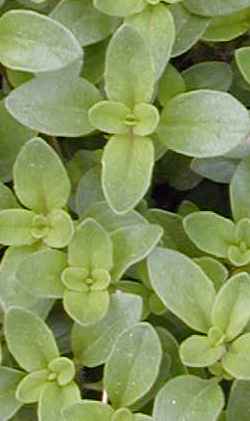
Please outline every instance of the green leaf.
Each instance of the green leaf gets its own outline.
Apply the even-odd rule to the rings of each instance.
[[[187,370],[185,366],[183,364],[180,358],[179,353],[179,344],[175,338],[169,331],[162,327],[156,327],[156,330],[160,338],[163,351],[169,358],[170,360],[170,366],[168,376],[168,378],[172,378],[180,375],[187,374]],[[165,375],[166,377],[166,373],[164,373]]]
[[[15,197],[11,190],[6,186],[2,183],[0,181],[0,210],[8,209],[13,208],[18,208],[19,206]]]
[[[70,182],[65,169],[61,161],[56,153],[45,141],[40,138],[34,138],[25,144],[22,148],[18,156],[14,166],[14,185],[15,191],[20,201],[27,207],[37,212],[46,213],[52,210],[62,208],[67,204],[70,192]]]
[[[250,159],[246,158],[240,163],[236,169],[230,185],[230,196],[232,212],[235,220],[240,220],[243,218],[250,218],[250,208],[249,187],[250,165]]]
[[[109,291],[93,291],[81,292],[66,290],[64,294],[63,303],[65,310],[73,320],[82,325],[94,324],[98,322],[104,318],[107,313],[109,307],[110,301]]]
[[[32,72],[44,72],[58,70],[73,62],[83,54],[79,44],[71,32],[62,25],[51,19],[45,16],[32,11],[12,10],[3,15],[0,20],[0,61],[7,67],[17,70]]]
[[[161,76],[170,58],[175,39],[175,28],[173,16],[167,7],[162,4],[157,4],[155,7],[147,6],[142,12],[127,18],[125,22],[135,27],[142,36],[149,47],[152,56],[154,60],[155,73],[157,80]]]
[[[7,111],[4,105],[4,101],[0,101],[0,122],[1,120],[0,129],[0,179],[4,182],[10,181],[12,177],[12,167],[19,151],[22,145],[29,139],[33,136],[33,132],[29,129],[23,126],[14,119]]]
[[[130,15],[141,12],[144,8],[145,4],[144,0],[126,0],[126,2],[123,1],[125,0],[116,0],[115,2],[112,0],[94,0],[94,6],[102,12],[109,15],[114,16],[120,16],[122,17]]]
[[[65,288],[61,280],[61,275],[67,264],[66,255],[60,251],[48,249],[36,252],[25,258],[18,266],[17,277],[21,285],[28,291],[38,297],[57,298],[62,298]]]
[[[200,90],[182,94],[175,97],[167,103],[163,111],[160,124],[158,128],[158,134],[162,142],[170,149],[188,156],[199,157],[213,157],[225,154],[238,145],[247,136],[249,129],[249,117],[247,111],[243,105],[228,93],[220,92],[209,90]]]
[[[62,387],[58,385],[54,381],[46,385],[43,389],[39,402],[38,409],[38,416],[39,420],[44,421],[57,421],[63,419],[63,413],[64,409],[77,402],[81,400],[80,391],[77,385],[73,382],[72,382],[66,386]]]
[[[151,224],[139,224],[132,227],[124,227],[113,232],[111,236],[114,249],[114,265],[112,269],[112,279],[114,283],[119,280],[129,267],[147,257],[159,242],[162,235],[162,230],[160,226]]]
[[[140,201],[144,196],[150,185],[154,162],[154,147],[151,139],[146,137],[123,135],[116,135],[110,139],[104,149],[102,161],[103,166],[102,179],[103,190],[106,199],[109,205],[116,213],[121,214],[125,213],[133,209]]]
[[[148,267],[150,279],[152,286],[168,309],[192,328],[198,331],[207,333],[211,323],[211,313],[213,304],[215,297],[215,290],[212,282],[205,274],[200,267],[187,257],[176,251],[168,249],[157,248],[148,258]]]
[[[13,306],[6,314],[5,323],[5,336],[9,349],[11,353],[22,367],[27,371],[41,370],[47,368],[50,361],[58,357],[58,349],[51,331],[43,321],[39,317],[27,310]]]
[[[250,6],[250,0],[232,0],[229,2],[226,0],[217,0],[215,3],[214,0],[184,0],[184,4],[191,12],[195,14],[207,16],[211,16],[228,15],[232,13],[248,7]]]
[[[214,381],[204,380],[194,376],[189,375],[187,376],[180,376],[169,381],[159,393],[156,398],[154,406],[153,415],[154,421],[176,421],[187,418],[190,421],[216,421],[224,405],[224,398],[222,390]]]
[[[110,271],[113,265],[113,249],[112,242],[109,235],[102,226],[98,224],[93,218],[86,218],[77,228],[74,236],[69,246],[68,253],[68,261],[71,266],[83,267],[89,271],[96,269],[103,269]]]
[[[134,416],[129,409],[125,408],[120,408],[113,414],[112,419],[111,421],[134,421]]]
[[[15,246],[30,245],[36,241],[31,232],[32,224],[33,219],[35,215],[32,211],[21,209],[9,209],[0,211],[0,244],[11,246]]]
[[[185,84],[185,82],[181,74],[172,64],[168,64],[159,82],[159,88],[158,97],[160,102],[162,106],[165,106],[169,100],[179,94],[184,93],[186,89]]]
[[[74,225],[72,220],[69,214],[63,210],[55,210],[51,212],[48,216],[49,227],[49,231],[44,239],[44,243],[53,248],[63,248],[67,246],[70,242],[73,236],[74,232]]]
[[[76,192],[75,199],[75,205],[77,213],[81,216],[85,212],[89,210],[89,208],[102,201],[104,201],[104,197],[102,188],[101,183],[101,166],[102,165],[98,164],[89,169],[80,179]]]
[[[35,371],[25,376],[19,384],[16,392],[16,396],[19,401],[25,404],[28,404],[38,402],[42,391],[44,387],[48,381],[49,371],[45,369],[43,370]]]
[[[181,359],[183,363],[187,366],[192,367],[207,367],[211,365],[220,360],[224,353],[225,353],[226,349],[223,345],[212,346],[208,338],[209,337],[198,335],[193,335],[186,339],[181,345],[179,350]]]
[[[186,86],[189,91],[200,89],[210,89],[220,91],[228,91],[231,86],[233,78],[233,73],[229,64],[223,62],[217,61],[208,61],[193,65],[183,72],[182,75],[184,78]]]
[[[131,113],[130,109],[125,105],[123,103],[111,101],[101,101],[94,105],[89,111],[89,118],[92,125],[96,128],[102,131],[113,134],[121,134],[129,132],[129,127],[126,123],[126,119]]]
[[[227,421],[233,421],[237,420],[244,421],[248,421],[250,408],[249,396],[250,390],[250,381],[235,381],[232,386],[227,407]]]
[[[204,257],[196,258],[195,261],[202,269],[206,274],[213,282],[216,290],[217,291],[224,285],[228,277],[229,273],[228,269],[220,262],[214,258],[208,257]]]
[[[22,379],[24,375],[23,373],[14,369],[5,367],[0,367],[0,397],[1,417],[1,421],[5,421],[13,417],[20,408],[23,405],[16,399],[15,394],[18,384]]]
[[[235,378],[241,380],[250,380],[250,357],[249,353],[250,339],[250,333],[242,335],[235,340],[230,346],[227,352],[222,360],[222,364],[225,370]]]
[[[213,324],[221,329],[226,334],[226,340],[230,342],[242,332],[250,318],[250,276],[246,273],[242,272],[237,274],[230,278],[220,290],[216,297],[212,313],[212,320]]]
[[[63,72],[53,72],[48,75],[37,77],[14,90],[8,96],[5,101],[6,108],[16,120],[25,126],[43,133],[54,136],[77,137],[88,134],[93,130],[88,120],[88,110],[97,102],[101,99],[99,92],[91,83],[82,78],[70,77]],[[50,91],[50,95],[46,94]]]
[[[123,103],[132,109],[138,103],[148,102],[152,99],[155,77],[153,63],[148,49],[144,40],[137,30],[133,26],[125,24],[121,26],[112,37],[107,50],[106,59],[105,82],[105,88],[109,99]]]
[[[137,104],[134,108],[133,112],[136,120],[136,123],[133,129],[135,135],[142,136],[146,136],[152,134],[156,129],[159,123],[160,118],[159,113],[156,107],[150,104],[142,103],[141,104]]]
[[[250,48],[248,47],[243,47],[236,50],[235,53],[236,62],[242,75],[248,84],[249,82],[250,84]]]
[[[184,228],[187,234],[197,247],[205,252],[219,257],[226,258],[228,254],[228,249],[230,244],[234,243],[234,235],[235,225],[231,220],[223,217],[212,212],[204,211],[200,212],[195,212],[184,218]]]
[[[204,33],[209,25],[210,19],[206,17],[199,16],[191,13],[184,7],[182,3],[178,4],[169,5],[169,9],[173,16],[176,30],[176,37],[175,42],[172,53],[173,57],[179,56],[189,50],[194,45],[195,45]]]
[[[65,421],[83,421],[81,420],[90,421],[111,421],[111,416],[112,418],[113,411],[112,407],[108,405],[101,402],[88,400],[84,400],[69,407],[64,410],[63,413]]]
[[[119,23],[119,20],[111,17],[99,12],[93,5],[91,0],[84,1],[78,0],[62,0],[52,12],[50,16],[71,30],[71,31],[82,46],[85,46],[99,42],[114,32]]]
[[[109,309],[104,318],[93,326],[83,326],[75,324],[72,331],[72,347],[76,360],[80,362],[83,366],[91,367],[95,367],[106,362],[111,352],[112,348],[118,337],[121,333],[135,324],[140,321],[142,310],[142,301],[140,297],[130,294],[126,294],[118,291],[111,295],[111,299]]]
[[[203,34],[202,39],[209,42],[223,42],[230,41],[238,37],[248,31],[250,26],[250,9],[247,8],[226,16],[219,16],[215,17],[211,20],[209,25],[205,33]]]
[[[162,355],[160,340],[152,326],[146,323],[140,323],[121,334],[114,345],[112,352],[105,367],[104,376],[104,386],[106,390],[114,408],[130,406],[144,396],[150,389],[156,380],[159,371]]]

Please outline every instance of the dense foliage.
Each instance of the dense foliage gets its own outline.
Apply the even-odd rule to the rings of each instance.
[[[250,421],[250,118],[250,0],[0,0],[0,254],[0,421]]]

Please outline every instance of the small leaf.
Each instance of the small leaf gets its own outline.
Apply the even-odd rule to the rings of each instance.
[[[156,380],[159,371],[162,355],[160,340],[152,326],[146,323],[140,323],[121,334],[114,346],[108,361],[105,367],[104,378],[104,386],[106,390],[114,408],[130,406],[144,396],[150,389]]]
[[[157,396],[154,404],[153,417],[154,421],[176,421],[187,418],[190,421],[216,421],[224,405],[224,397],[221,389],[214,381],[204,380],[194,376],[189,375],[187,376],[180,376],[169,381],[160,391]]]
[[[108,47],[106,57],[105,84],[105,88],[109,99],[123,103],[132,108],[138,103],[148,102],[152,99],[155,78],[153,65],[151,57],[144,40],[136,29],[130,25],[122,25],[113,36]]]
[[[250,210],[249,187],[250,165],[250,159],[246,158],[239,164],[234,173],[230,186],[230,196],[232,212],[235,220],[239,220],[243,218],[250,218]]]
[[[11,246],[15,246],[30,245],[36,241],[31,232],[32,224],[33,219],[35,215],[32,211],[21,209],[9,209],[0,211],[0,244]]]
[[[21,150],[14,165],[14,186],[17,196],[24,206],[37,212],[45,213],[58,208],[63,208],[66,204],[68,200],[70,192],[70,182],[65,169],[61,161],[56,153],[45,141],[40,138],[34,138],[25,144]]]
[[[103,166],[102,177],[102,184],[105,197],[110,207],[118,214],[123,214],[133,209],[145,195],[150,185],[154,163],[154,148],[152,140],[146,137],[123,135],[116,135],[110,139],[104,149],[102,161]]]
[[[204,256],[205,257],[196,258],[195,261],[202,269],[211,280],[213,281],[216,291],[219,291],[220,289],[225,283],[228,277],[229,273],[228,269],[222,263],[217,260],[213,258]]]
[[[53,248],[63,248],[67,246],[70,242],[73,236],[74,232],[74,225],[72,220],[69,214],[63,210],[59,209],[53,211],[48,215],[49,229],[48,233],[44,239],[44,243]]]
[[[184,78],[186,86],[189,91],[200,89],[211,89],[219,91],[228,91],[231,86],[233,78],[233,73],[229,64],[223,62],[217,61],[208,61],[193,65],[183,72],[182,75]]]
[[[137,121],[135,126],[134,127],[134,131],[135,135],[142,136],[146,136],[152,134],[156,129],[158,125],[160,118],[159,113],[156,107],[150,104],[142,103],[141,104],[137,104],[133,110],[136,121]]]
[[[180,354],[182,362],[187,366],[192,367],[207,367],[213,364],[219,360],[223,355],[227,349],[223,345],[213,346],[210,344],[209,339],[205,336],[197,335],[193,335],[188,338],[181,344],[180,349]]]
[[[5,367],[0,367],[0,398],[1,416],[1,420],[4,421],[11,419],[20,408],[21,408],[22,404],[17,400],[15,395],[17,386],[24,376],[24,373],[14,369]]]
[[[231,13],[236,12],[249,6],[249,0],[232,0],[229,2],[226,0],[217,0],[215,3],[214,0],[184,0],[184,4],[192,13],[200,15],[209,16],[229,15]]]
[[[159,100],[162,106],[165,106],[170,99],[178,95],[179,94],[184,93],[186,89],[185,84],[185,82],[181,74],[172,64],[168,64],[159,82],[159,90],[158,94]]]
[[[227,258],[229,245],[234,243],[234,233],[235,227],[234,223],[230,220],[212,212],[204,211],[200,212],[195,212],[187,216],[184,220],[184,227],[187,234],[197,247],[207,253],[214,255],[218,257]]]
[[[44,322],[40,318],[29,311],[17,307],[13,307],[6,313],[5,326],[5,337],[10,351],[20,365],[27,371],[41,370],[47,368],[50,361],[58,357],[58,349],[51,331]]]
[[[249,352],[250,342],[250,333],[246,333],[248,334],[242,335],[235,340],[230,346],[227,352],[222,360],[222,364],[225,370],[235,378],[241,380],[250,380],[250,356]]]
[[[35,371],[25,376],[19,384],[16,392],[16,396],[19,401],[23,403],[28,404],[38,402],[42,391],[48,380],[49,371],[45,369],[43,370]]]
[[[73,62],[83,54],[79,44],[71,32],[62,25],[44,15],[32,11],[22,10],[11,10],[3,15],[0,20],[0,61],[7,67],[17,70],[32,72],[45,72],[58,70]]]
[[[113,134],[121,134],[129,132],[129,126],[126,125],[127,116],[131,114],[130,109],[125,105],[123,103],[111,101],[101,101],[96,104],[90,109],[89,114],[89,118],[92,125],[96,128],[102,131]]]
[[[144,8],[145,4],[144,0],[126,0],[126,2],[123,1],[125,0],[116,0],[115,2],[112,0],[94,0],[94,6],[101,11],[106,14],[113,16],[120,16],[122,17],[130,15],[141,12]]]
[[[213,324],[221,329],[226,334],[226,340],[230,342],[242,332],[250,318],[250,276],[246,273],[242,272],[237,274],[230,278],[220,290],[216,297],[212,312],[212,320]]]
[[[154,252],[148,257],[148,268],[151,283],[155,291],[169,310],[191,327],[198,331],[207,333],[211,323],[211,313],[213,304],[215,297],[215,290],[212,282],[205,274],[200,267],[187,257],[176,251],[168,249],[156,248]]]
[[[247,111],[243,105],[228,93],[209,90],[200,90],[182,94],[175,97],[167,103],[163,111],[160,124],[158,128],[158,134],[162,142],[170,149],[185,155],[195,157],[213,157],[225,154],[238,145],[247,136],[249,129],[249,117]]]
[[[2,183],[0,181],[0,210],[8,209],[13,208],[18,208],[19,206],[15,197],[11,190],[6,186]]]
[[[88,421],[111,421],[111,416],[112,418],[113,411],[112,407],[101,402],[88,400],[85,400],[66,408],[63,412],[64,417],[66,421],[81,421],[83,420]]]

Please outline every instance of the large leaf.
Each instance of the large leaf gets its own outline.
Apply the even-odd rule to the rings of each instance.
[[[30,128],[50,135],[72,137],[77,137],[88,134],[93,130],[88,120],[88,109],[101,99],[97,89],[90,83],[86,80],[81,78],[70,78],[61,73],[53,72],[48,75],[35,78],[12,91],[5,101],[6,108],[15,119],[22,124]]]
[[[132,294],[126,294],[118,291],[111,296],[110,306],[108,312],[104,318],[93,326],[81,326],[77,324],[74,325],[72,333],[72,346],[75,357],[83,366],[91,367],[95,367],[106,362],[111,352],[113,346],[118,337],[122,332],[136,324],[140,320],[142,313],[142,301],[140,297]]]
[[[129,406],[136,402],[148,392],[156,380],[159,371],[162,355],[162,351],[160,341],[155,331],[152,326],[146,323],[140,323],[121,334],[114,346],[111,354],[105,367],[104,380],[104,386],[106,390],[114,408]]]
[[[45,16],[32,11],[12,10],[3,15],[0,20],[0,60],[5,66],[13,69],[31,72],[42,72],[58,70],[66,66],[82,56],[82,49],[73,34],[62,25],[51,19]]]
[[[188,156],[199,157],[210,157],[222,155],[234,148],[247,136],[249,129],[249,117],[246,108],[238,101],[228,93],[220,92],[209,90],[199,90],[179,95],[175,97],[167,103],[163,111],[160,124],[158,128],[158,133],[161,141],[170,149]]]
[[[44,322],[40,318],[29,311],[17,307],[13,307],[6,313],[5,326],[5,337],[10,351],[20,365],[27,371],[31,371],[40,370],[48,367],[49,362],[59,356],[58,349],[51,331]]]
[[[176,251],[168,249],[157,248],[148,258],[148,266],[151,283],[154,289],[168,309],[181,319],[187,324],[194,329],[201,332],[207,332],[211,324],[211,313],[213,304],[215,297],[215,290],[212,281],[206,275],[199,266],[186,256]]]
[[[85,400],[75,404],[65,409],[63,413],[64,415],[65,421],[83,421],[81,420],[90,421],[111,421],[111,416],[112,418],[113,411],[112,407],[108,405],[101,402],[95,401]]]
[[[20,201],[28,208],[41,213],[47,213],[54,209],[63,208],[66,204],[68,200],[70,192],[70,182],[65,169],[61,161],[56,153],[45,141],[40,138],[35,138],[26,143],[22,148],[18,156],[14,166],[14,185],[15,191]]]
[[[153,63],[148,49],[144,40],[137,30],[132,25],[122,25],[113,36],[109,44],[106,57],[105,86],[107,94],[110,100],[121,102],[132,108],[138,103],[146,102],[150,101],[153,93],[155,77]]]
[[[145,195],[150,185],[154,162],[154,149],[152,140],[150,138],[130,135],[116,135],[111,138],[105,147],[102,161],[103,165],[102,180],[103,189],[106,199],[110,206],[115,212],[120,214],[125,213],[133,209]]]
[[[157,396],[154,404],[153,417],[154,421],[177,421],[186,419],[189,421],[216,421],[224,405],[224,398],[222,390],[215,382],[198,378],[199,377],[191,376],[180,376],[168,382],[162,389]]]

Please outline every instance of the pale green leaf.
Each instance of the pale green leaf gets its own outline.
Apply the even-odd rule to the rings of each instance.
[[[250,406],[249,396],[250,392],[250,381],[235,381],[232,386],[230,393],[227,409],[227,416],[226,421],[233,421],[237,420],[244,421],[248,421],[249,418]]]
[[[4,367],[0,367],[0,393],[1,421],[5,421],[11,419],[20,408],[23,404],[17,400],[15,395],[18,384],[22,379],[24,375],[24,373],[11,368]]]
[[[144,8],[145,4],[144,0],[126,0],[126,2],[123,1],[125,0],[116,0],[115,2],[112,0],[94,0],[94,6],[101,11],[106,14],[113,16],[120,16],[122,17],[141,12]]]
[[[183,363],[187,366],[192,367],[207,367],[211,365],[220,360],[223,355],[226,351],[226,349],[223,345],[213,346],[211,345],[207,336],[194,335],[187,338],[181,345],[179,350],[181,359]]]
[[[112,418],[113,411],[112,407],[108,405],[101,402],[96,401],[84,400],[69,407],[64,410],[63,414],[66,421],[83,421],[81,420],[90,421],[111,421],[111,416]]]
[[[25,376],[19,384],[16,392],[16,396],[19,401],[26,404],[34,403],[39,401],[40,395],[42,391],[48,380],[49,371],[45,369],[43,370],[35,371]]]
[[[205,33],[203,34],[202,39],[209,42],[223,42],[230,41],[238,37],[248,31],[250,26],[250,9],[247,8],[226,16],[219,16],[215,17],[211,20],[209,25]]]
[[[183,72],[182,71],[182,75],[185,81],[186,87],[189,91],[200,89],[210,89],[220,91],[228,91],[231,86],[233,78],[233,73],[229,64],[223,62],[217,61],[208,61],[193,65]]]
[[[131,115],[130,109],[125,105],[123,103],[111,101],[101,101],[94,105],[89,111],[89,119],[92,125],[96,128],[102,131],[113,134],[121,134],[129,132],[129,127],[126,123],[126,119]]]
[[[18,208],[19,206],[15,197],[10,188],[7,187],[7,186],[0,182],[0,210],[15,208]]]
[[[230,196],[232,212],[235,220],[240,220],[243,218],[249,218],[250,216],[249,179],[250,173],[250,159],[246,158],[240,163],[235,172],[230,184]]]
[[[230,346],[227,352],[223,358],[222,363],[225,370],[235,378],[241,380],[250,380],[250,355],[249,351],[250,343],[250,333],[239,336]]]
[[[15,246],[30,245],[37,240],[32,236],[31,232],[33,217],[36,215],[31,211],[20,209],[8,209],[0,211],[0,244],[11,246]]]
[[[160,102],[162,106],[165,106],[170,99],[177,95],[185,92],[186,90],[185,82],[181,74],[172,64],[168,64],[159,82],[159,88],[158,97]]]
[[[184,0],[184,5],[193,13],[200,15],[207,16],[211,16],[228,15],[232,13],[248,7],[250,6],[250,0],[216,0],[218,1],[210,0]]]

